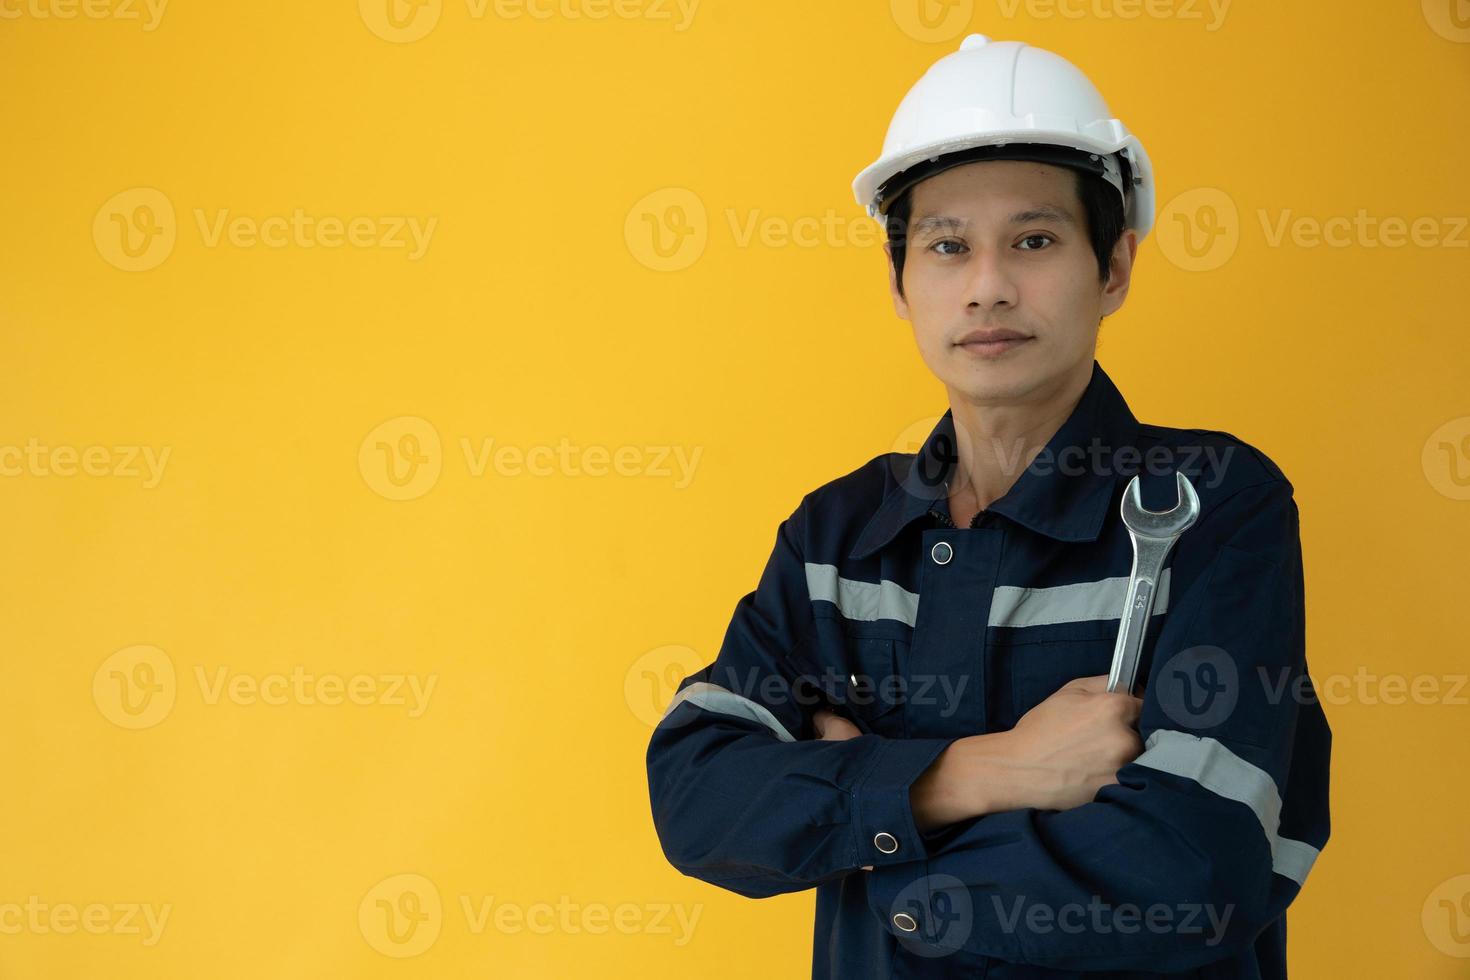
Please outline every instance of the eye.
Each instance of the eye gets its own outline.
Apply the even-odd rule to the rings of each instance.
[[[1022,239],[1022,243],[1037,241],[1049,242],[1054,241],[1049,235],[1037,233],[1037,234],[1029,235]],[[1041,250],[1038,248],[1030,248],[1022,250]]]
[[[938,254],[950,256],[960,254],[959,251],[943,251],[941,246],[954,246],[957,250],[966,248],[962,243],[953,239],[944,239],[934,243],[929,247],[931,251],[937,251]]]

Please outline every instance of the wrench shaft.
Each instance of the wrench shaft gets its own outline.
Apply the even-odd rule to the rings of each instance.
[[[1175,540],[1144,537],[1134,534],[1135,556],[1113,655],[1107,691],[1133,694],[1145,637],[1165,559]]]
[[[1125,691],[1131,694],[1135,682],[1142,646],[1143,637],[1152,608],[1155,591],[1154,583],[1144,579],[1131,580],[1131,589],[1127,598],[1115,646],[1108,686],[1108,692]]]

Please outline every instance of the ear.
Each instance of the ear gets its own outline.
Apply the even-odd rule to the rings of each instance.
[[[890,292],[896,313],[900,319],[909,320],[909,308],[906,300],[900,291],[896,268],[894,262],[891,242],[885,242],[883,247],[887,262]]]
[[[1114,248],[1110,261],[1109,272],[1109,280],[1102,292],[1102,315],[1107,316],[1121,308],[1128,293],[1138,244],[1138,237],[1136,231],[1128,229],[1123,232]]]

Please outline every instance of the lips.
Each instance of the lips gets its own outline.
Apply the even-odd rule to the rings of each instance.
[[[1013,330],[1001,328],[990,330],[974,330],[967,334],[958,341],[959,345],[974,344],[986,344],[1012,340],[1021,340],[1028,339],[1028,335]]]
[[[1023,346],[1034,338],[1014,330],[1000,328],[987,330],[974,330],[967,334],[956,344],[967,356],[992,361],[1006,357],[1012,351]]]

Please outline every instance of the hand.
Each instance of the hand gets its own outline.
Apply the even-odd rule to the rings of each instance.
[[[1103,786],[1117,783],[1116,772],[1141,754],[1143,745],[1137,730],[1143,699],[1123,692],[1107,692],[1107,674],[1074,679],[1025,714],[1006,735],[1006,765],[1015,767],[1022,778],[1023,792],[1014,805],[1060,810],[1089,803]]]
[[[814,728],[818,735],[819,740],[844,740],[859,736],[862,732],[851,722],[828,709],[824,708],[816,712],[813,719]]]

